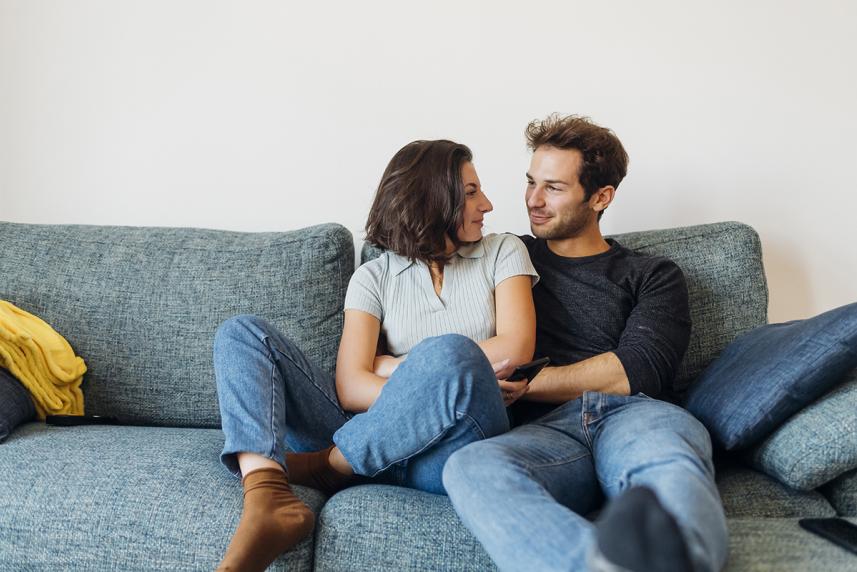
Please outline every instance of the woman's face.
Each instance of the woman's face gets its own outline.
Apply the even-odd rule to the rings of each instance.
[[[465,194],[462,224],[458,230],[458,239],[463,242],[475,242],[482,238],[483,219],[485,214],[493,210],[493,205],[482,191],[479,179],[472,162],[463,162],[461,169],[461,176]]]

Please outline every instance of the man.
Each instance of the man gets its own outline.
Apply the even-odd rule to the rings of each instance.
[[[513,406],[516,427],[506,434],[469,445],[451,456],[444,469],[443,483],[458,514],[501,570],[721,570],[727,558],[728,540],[725,517],[715,483],[709,434],[698,421],[680,407],[653,397],[670,396],[675,372],[687,347],[690,329],[686,283],[680,269],[668,258],[640,255],[601,235],[599,221],[625,175],[629,158],[615,134],[581,117],[552,115],[527,127],[528,147],[534,152],[527,176],[526,204],[534,237],[523,237],[541,279],[533,291],[537,316],[537,357],[548,356],[552,363],[533,379],[526,394]],[[598,507],[605,495],[609,503],[594,524],[582,516]]]

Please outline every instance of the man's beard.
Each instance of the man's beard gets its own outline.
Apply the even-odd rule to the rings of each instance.
[[[575,212],[569,216],[563,218],[553,217],[554,225],[544,225],[538,228],[531,225],[531,230],[534,236],[541,239],[550,240],[559,240],[579,237],[587,227],[590,222],[588,209],[582,208],[574,210]]]

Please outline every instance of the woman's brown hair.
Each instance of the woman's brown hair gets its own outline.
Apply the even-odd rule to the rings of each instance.
[[[457,249],[462,244],[457,235],[462,222],[465,195],[461,175],[462,163],[472,161],[472,153],[467,146],[446,140],[425,141],[419,140],[408,144],[398,151],[390,161],[381,179],[366,223],[367,241],[376,246],[396,253],[411,260],[443,264],[448,260],[446,238],[450,239]]]

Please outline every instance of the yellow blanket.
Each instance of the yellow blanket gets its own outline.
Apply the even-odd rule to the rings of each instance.
[[[84,398],[80,387],[86,366],[82,358],[76,356],[68,342],[44,321],[4,300],[0,300],[0,365],[10,371],[31,393],[39,419],[44,420],[47,414],[84,414]]]

